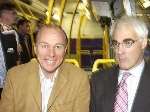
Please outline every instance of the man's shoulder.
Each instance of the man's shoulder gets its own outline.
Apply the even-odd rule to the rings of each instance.
[[[81,68],[71,63],[65,62],[63,64],[64,69],[68,69],[66,70],[70,71],[74,72],[75,71],[81,71],[79,72],[83,71],[81,72],[85,71]],[[72,70],[73,70],[74,71],[72,71]]]
[[[61,79],[66,79],[66,80],[68,84],[68,86],[71,86],[77,88],[75,87],[80,87],[81,85],[79,84],[82,84],[86,86],[87,88],[89,85],[89,78],[88,73],[81,68],[76,66],[77,65],[75,65],[68,63],[63,63],[62,66],[61,70],[62,69],[61,71],[60,69],[59,75],[64,78]]]
[[[150,58],[146,59],[145,58],[145,62],[146,66],[150,67]]]
[[[86,71],[85,71],[81,68],[76,66],[76,65],[70,63],[66,63],[66,62],[62,64],[62,69],[61,67],[62,71],[63,71],[67,74],[69,74],[70,76],[77,77],[75,76],[80,77],[88,74],[87,73]]]
[[[117,65],[114,65],[114,66],[103,69],[100,69],[94,72],[93,72],[91,77],[93,80],[96,79],[101,79],[111,76],[111,74],[114,75],[113,73],[115,72],[116,74],[116,71],[120,70],[119,69]]]
[[[9,74],[11,78],[12,75],[13,77],[16,76],[23,76],[21,75],[27,74],[32,71],[33,71],[33,69],[37,68],[35,67],[39,65],[37,63],[35,60],[31,60],[30,62],[24,64],[18,65],[8,70],[8,76]]]

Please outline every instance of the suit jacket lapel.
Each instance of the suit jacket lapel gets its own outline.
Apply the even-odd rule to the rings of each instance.
[[[105,94],[104,107],[105,111],[103,112],[112,112],[113,110],[115,98],[115,94],[117,90],[118,78],[119,72],[119,68],[117,67],[119,66],[115,67],[110,72],[108,75],[108,79],[109,78],[107,83],[109,84],[105,86]]]
[[[149,76],[150,71],[148,67],[150,66],[150,65],[147,64],[149,63],[146,63],[139,83],[139,87],[138,87],[136,96],[133,104],[132,111],[133,112],[142,112],[142,111],[146,112],[150,109],[145,107],[147,107],[148,104],[149,106],[150,91],[149,87],[150,83],[150,74]]]
[[[40,84],[39,69],[39,65],[36,60],[32,60],[32,62],[31,66],[33,66],[30,72],[30,73],[29,81],[30,85],[29,89],[30,88],[29,90],[31,90],[31,94],[32,94],[34,99],[36,103],[39,108],[40,111],[41,109],[41,88]]]
[[[65,85],[67,81],[67,76],[66,78],[67,72],[62,69],[64,69],[63,66],[65,65],[62,65],[59,70],[57,77],[54,83],[54,88],[53,86],[52,92],[49,99],[48,105],[48,109],[53,105],[56,99],[59,95],[65,86]]]

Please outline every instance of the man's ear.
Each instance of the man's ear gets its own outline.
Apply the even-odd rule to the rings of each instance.
[[[147,40],[148,42],[147,38],[144,38],[142,41],[142,49],[145,49],[147,45]]]
[[[37,53],[37,49],[36,45],[34,45],[34,50],[36,56]]]
[[[67,51],[67,47],[66,45],[65,52],[66,54]]]

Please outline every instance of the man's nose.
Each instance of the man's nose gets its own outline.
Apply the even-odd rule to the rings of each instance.
[[[125,48],[124,50],[124,47],[122,43],[120,43],[117,48],[116,51],[119,55],[121,53],[124,52]]]
[[[50,57],[54,57],[55,56],[55,52],[54,48],[49,48],[49,49],[48,53]]]

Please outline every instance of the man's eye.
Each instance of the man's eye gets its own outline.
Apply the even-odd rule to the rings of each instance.
[[[48,48],[48,45],[44,44],[42,44],[41,47],[44,48]]]
[[[116,41],[112,41],[112,45],[113,47],[118,46],[118,42]]]
[[[55,48],[60,49],[65,47],[62,45],[56,45]]]
[[[131,40],[129,41],[124,42],[125,46],[126,45],[130,46],[135,42]]]

